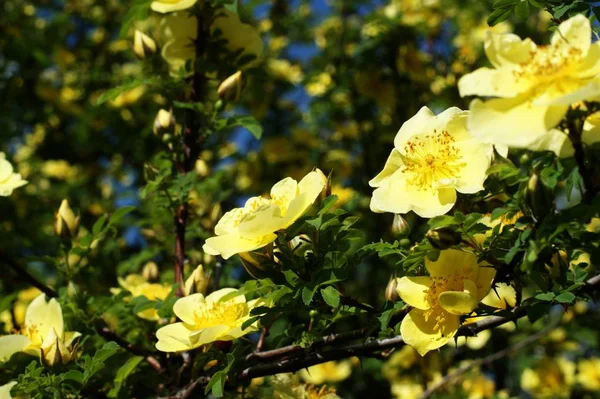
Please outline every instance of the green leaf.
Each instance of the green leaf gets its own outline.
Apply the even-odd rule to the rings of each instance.
[[[550,301],[554,300],[555,296],[556,295],[552,292],[547,292],[545,293],[537,294],[535,297],[535,299],[542,301],[550,302]]]
[[[328,212],[329,210],[335,203],[338,199],[337,195],[331,195],[329,196],[323,200],[321,209],[319,210],[318,215],[322,215]]]
[[[436,216],[430,219],[428,223],[430,229],[436,229],[453,225],[456,225],[460,223],[452,216],[446,215],[442,215],[440,216]]]
[[[493,8],[495,9],[503,7],[506,7],[513,6],[521,2],[521,0],[498,0],[493,3]]]
[[[110,341],[112,342],[105,343],[102,348],[97,351],[91,359],[89,356],[84,357],[83,370],[84,368],[83,377],[83,385],[86,385],[90,378],[103,368],[104,368],[104,363],[107,359],[116,354],[120,347],[117,343]]]
[[[92,228],[92,234],[93,236],[97,236],[102,230],[107,220],[108,216],[107,214],[104,214],[95,222]]]
[[[127,11],[123,19],[122,26],[119,33],[120,38],[125,38],[131,27],[136,20],[142,20],[147,18],[149,14],[150,10],[150,3],[154,0],[135,0],[127,7]]]
[[[340,302],[340,295],[339,291],[332,286],[329,286],[325,288],[320,290],[322,296],[325,302],[330,306],[336,308],[339,306]]]
[[[509,7],[507,8],[499,8],[494,11],[490,15],[487,20],[488,25],[493,27],[494,26],[508,19],[511,13],[512,9]]]
[[[557,7],[554,11],[554,18],[559,19],[574,5],[572,4],[564,4],[564,5]]]
[[[82,384],[84,378],[83,373],[77,370],[70,370],[62,375],[63,379],[66,380],[74,381],[80,384]]]
[[[556,302],[563,303],[572,303],[575,301],[576,297],[573,293],[566,291],[565,291],[555,297]]]
[[[112,100],[124,93],[131,90],[143,85],[150,86],[156,84],[156,79],[152,78],[150,79],[137,79],[123,84],[108,90],[98,97],[97,104],[98,106],[110,100]]]
[[[519,4],[518,3],[514,9],[515,13],[520,19],[524,21],[528,19],[529,13],[529,3],[525,0],[523,2],[522,0]]]
[[[227,366],[223,369],[215,373],[207,385],[205,389],[205,394],[208,394],[211,390],[213,395],[218,398],[222,397],[224,394],[224,386],[226,381],[227,375],[233,364],[235,360],[235,358],[230,352],[227,356]]]
[[[134,206],[126,206],[118,209],[110,216],[109,223],[111,225],[116,223],[120,220],[126,215],[136,209]]]
[[[305,305],[308,306],[309,306],[312,301],[315,291],[314,289],[311,289],[305,286],[302,290],[302,299]]]
[[[234,127],[239,126],[243,127],[250,131],[256,139],[261,139],[263,129],[259,122],[252,116],[237,116],[239,117],[230,118],[226,127],[224,128],[230,128]]]
[[[179,101],[174,101],[173,104],[174,108],[187,109],[199,112],[204,112],[205,107],[203,103],[197,102],[195,103],[191,103]]]
[[[117,398],[122,387],[124,383],[128,376],[132,374],[139,363],[143,360],[143,356],[134,356],[126,361],[117,371],[114,381],[115,384],[111,390],[109,391],[107,396],[110,398]]]

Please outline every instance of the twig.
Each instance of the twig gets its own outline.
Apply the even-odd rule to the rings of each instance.
[[[585,188],[585,192],[583,194],[585,200],[589,202],[596,194],[596,188],[593,181],[591,171],[587,168],[585,160],[585,153],[583,147],[582,140],[583,120],[575,118],[567,117],[568,136],[573,146],[575,160],[578,166],[579,172],[583,180]]]
[[[0,262],[4,263],[14,270],[19,277],[20,278],[41,291],[49,297],[57,297],[56,291],[38,280],[32,275],[23,267],[15,260],[9,257],[4,251],[0,251]]]
[[[187,399],[191,397],[191,396],[198,387],[207,385],[210,381],[210,377],[204,376],[198,378],[191,382],[180,390],[174,395],[165,397],[160,397],[156,399]]]
[[[558,320],[549,326],[526,338],[509,347],[488,356],[468,363],[462,366],[445,376],[440,380],[433,384],[422,394],[421,399],[427,399],[436,391],[444,387],[449,384],[453,384],[458,377],[472,369],[487,364],[491,363],[503,357],[511,355],[515,353],[546,335],[557,326],[559,320]]]
[[[263,327],[256,347],[256,352],[261,352],[264,346],[266,337],[268,334],[269,328],[267,327]]]
[[[113,341],[123,348],[135,355],[144,357],[145,361],[155,370],[159,373],[163,373],[165,370],[157,359],[153,356],[147,351],[134,345],[118,335],[107,327],[106,326],[102,327],[96,327],[96,332],[108,341]]]
[[[379,313],[376,309],[369,305],[365,304],[362,303],[355,299],[351,297],[345,296],[341,296],[340,298],[340,302],[343,306],[344,305],[357,308],[365,311],[372,314],[377,314]]]

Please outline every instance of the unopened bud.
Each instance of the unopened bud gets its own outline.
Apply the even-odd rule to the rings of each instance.
[[[392,225],[392,232],[396,237],[406,236],[410,233],[411,229],[409,223],[399,214],[395,214],[394,217]]]
[[[243,253],[238,253],[243,266],[250,275],[255,278],[258,279],[266,277],[264,263],[271,260],[266,256],[256,252],[245,252]]]
[[[61,238],[70,238],[75,237],[77,233],[79,228],[79,216],[76,216],[72,209],[70,207],[68,202],[65,198],[61,203],[58,211],[55,216],[55,222],[54,227],[56,235]]]
[[[242,86],[242,71],[237,71],[237,72],[225,79],[218,87],[217,91],[220,98],[225,101],[234,101],[238,100],[241,94]]]
[[[67,286],[67,295],[72,298],[77,296],[79,292],[79,290],[77,286],[73,281],[69,281],[68,285]]]
[[[386,288],[385,293],[385,298],[387,301],[396,302],[400,300],[400,297],[397,291],[398,279],[394,274],[390,279]]]
[[[446,249],[458,244],[462,241],[462,236],[458,233],[451,229],[446,227],[428,231],[425,236],[433,247],[441,250]]]
[[[552,206],[552,194],[550,190],[546,188],[540,179],[538,173],[533,173],[528,181],[525,193],[525,202],[532,216],[537,220],[542,218],[549,213]]]
[[[156,263],[152,261],[148,261],[144,266],[142,270],[142,275],[146,281],[151,282],[158,280],[159,276],[159,269]]]
[[[77,346],[76,340],[79,338],[80,334],[76,332],[70,343],[65,343],[64,338],[57,334],[54,328],[51,328],[41,344],[40,351],[41,362],[46,366],[49,367],[60,365],[64,365],[72,361],[75,357]]]
[[[157,49],[155,41],[147,35],[140,31],[136,29],[134,36],[134,51],[137,56],[142,59],[146,58],[146,57],[155,53]]]
[[[210,274],[205,273],[202,265],[198,265],[197,267],[188,278],[185,283],[184,288],[184,295],[188,296],[195,293],[199,293],[205,295],[207,291],[210,280]]]
[[[153,131],[156,135],[163,133],[173,133],[175,129],[176,122],[172,111],[169,111],[162,109],[158,111],[158,112],[155,118],[153,127]]]

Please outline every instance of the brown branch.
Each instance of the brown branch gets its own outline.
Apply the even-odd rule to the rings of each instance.
[[[108,328],[109,327],[103,326],[105,327],[96,327],[96,332],[108,341],[113,341],[115,342],[124,349],[137,356],[142,356],[149,365],[156,371],[160,374],[164,372],[165,370],[157,359],[153,356],[147,351],[142,348],[140,348],[129,342]]]
[[[49,297],[56,297],[58,296],[55,290],[44,284],[38,280],[31,274],[22,266],[15,260],[7,255],[4,251],[0,251],[0,261],[11,268],[18,276],[20,278],[34,287],[41,291]]]

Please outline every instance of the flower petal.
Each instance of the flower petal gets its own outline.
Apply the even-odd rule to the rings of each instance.
[[[277,238],[276,234],[271,233],[264,236],[253,239],[247,239],[234,235],[222,235],[208,238],[203,246],[203,250],[207,253],[213,255],[221,255],[225,260],[238,253],[252,251],[263,247],[272,242]]]
[[[206,297],[206,303],[213,302],[219,302],[225,296],[235,292],[239,292],[239,290],[232,288],[223,288],[212,293]],[[232,301],[234,303],[243,303],[247,301],[244,294],[240,293],[240,294],[228,299],[228,301]]]
[[[196,322],[196,317],[195,312],[200,308],[206,305],[206,300],[201,293],[197,293],[178,299],[173,306],[173,311],[177,317],[187,324],[194,325]]]
[[[527,38],[523,40],[515,34],[497,34],[487,31],[484,45],[484,49],[487,56],[492,65],[498,68],[503,66],[521,64],[528,62],[531,58],[537,47],[534,42]]]
[[[12,381],[0,386],[0,398],[3,399],[12,399],[12,397],[10,394],[11,389],[16,385],[17,385],[17,381]]]
[[[286,208],[289,206],[289,202],[298,195],[298,185],[297,181],[289,177],[288,177],[276,183],[272,188],[270,192],[271,198],[278,198],[284,201],[282,205]]]
[[[459,79],[458,84],[459,93],[461,97],[476,95],[486,97],[496,97],[509,98],[528,91],[533,85],[535,81],[522,77],[516,78],[512,70],[507,68],[500,69],[480,68]]]
[[[198,0],[180,0],[175,2],[171,1],[164,1],[156,0],[151,3],[151,10],[161,13],[166,13],[175,11],[182,10],[192,7]]]
[[[233,339],[227,339],[226,333],[232,330],[232,327],[225,325],[218,325],[191,332],[190,339],[194,348],[210,343],[217,341],[228,341]]]
[[[281,228],[287,228],[305,213],[316,200],[327,184],[327,179],[321,171],[317,169],[303,178],[299,184],[299,195],[291,201],[282,222]]]
[[[430,306],[427,300],[427,296],[426,292],[432,284],[432,278],[425,276],[420,277],[404,277],[397,279],[397,283],[396,290],[404,302],[410,306],[418,309],[425,310],[429,309]]]
[[[464,279],[468,279],[474,281],[477,279],[477,275],[479,268],[476,255],[472,253],[454,249],[441,250],[437,261],[432,261],[425,257],[425,265],[429,273],[433,277],[439,277],[446,278],[460,274]]]
[[[255,239],[272,233],[284,227],[283,226],[285,221],[280,207],[275,204],[263,205],[260,209],[246,215],[238,225],[238,232],[240,236],[246,239]]]
[[[418,111],[419,112],[403,124],[394,139],[394,146],[397,150],[402,152],[407,142],[414,136],[422,134],[431,134],[435,130],[444,130],[447,124],[457,115],[462,113],[463,111],[456,107],[451,107],[436,116],[428,107],[424,106]]]
[[[24,350],[29,346],[31,342],[29,338],[23,335],[8,335],[4,336],[0,336],[0,362],[5,362],[9,360],[14,353],[20,352]]]
[[[600,98],[600,76],[590,81],[583,85],[579,84],[579,82],[572,84],[563,89],[561,93],[568,93],[563,95],[554,95],[547,99],[538,99],[534,104],[543,106],[547,105],[556,106],[568,106],[576,103],[580,101],[598,101]]]
[[[500,309],[506,309],[509,307],[514,307],[516,304],[516,291],[512,286],[505,283],[498,283],[495,288],[496,289],[491,289],[487,295],[481,301],[483,304]]]
[[[438,296],[438,304],[446,311],[454,315],[465,315],[471,313],[477,306],[477,298],[473,296],[473,294],[469,292],[445,291]],[[469,280],[465,280],[466,284]],[[470,283],[474,286],[474,283]]]
[[[413,309],[404,318],[402,322],[400,331],[405,343],[411,346],[418,351],[421,356],[432,350],[437,349],[446,344],[455,335],[460,323],[459,317],[445,312],[443,315],[438,312],[438,314],[429,314],[425,318],[426,312],[417,309]]]
[[[384,166],[383,170],[379,174],[369,181],[369,185],[372,187],[378,187],[389,177],[393,174],[400,168],[404,165],[402,161],[402,157],[399,151],[395,149],[393,149]]]
[[[493,154],[493,146],[490,144],[482,144],[475,140],[469,140],[456,143],[456,147],[460,149],[461,153],[465,154],[466,160],[465,165],[461,168],[459,177],[454,187],[459,193],[470,194],[478,192],[484,189],[484,183],[487,177],[487,171],[490,165]]]
[[[591,45],[592,34],[590,20],[582,14],[577,14],[577,15],[563,22],[558,26],[557,30],[553,35],[551,39],[551,44],[555,46],[571,48],[576,48],[581,51],[581,56],[586,56]]]
[[[489,293],[491,286],[496,274],[496,270],[492,267],[484,263],[480,264],[479,271],[477,278],[475,282],[477,286],[477,300],[480,301]]]
[[[191,331],[182,323],[173,323],[175,324],[170,324],[159,329],[156,333],[158,340],[156,344],[157,349],[164,352],[175,352],[189,350],[195,348],[192,344],[190,337]]]
[[[51,328],[55,329],[57,336],[62,337],[64,332],[64,328],[62,310],[60,305],[54,297],[47,302],[46,303],[45,294],[41,294],[28,305],[25,317],[25,326],[30,327],[35,327],[39,336],[40,342],[47,335]]]

